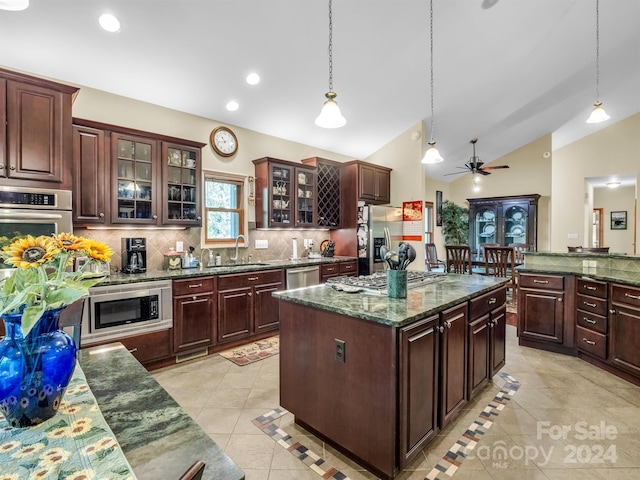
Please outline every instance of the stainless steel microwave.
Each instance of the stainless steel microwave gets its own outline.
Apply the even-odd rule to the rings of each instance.
[[[171,281],[152,281],[92,287],[89,292],[89,296],[84,306],[81,331],[81,344],[84,345],[113,340],[133,335],[171,328],[173,327],[172,286]]]

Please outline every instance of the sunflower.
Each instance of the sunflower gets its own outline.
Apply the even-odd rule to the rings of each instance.
[[[90,239],[86,239],[83,248],[84,250],[92,259],[100,261],[109,262],[114,252],[103,242]]]
[[[60,250],[56,246],[51,237],[43,236],[35,237],[29,235],[18,239],[11,244],[2,248],[5,253],[5,263],[10,264],[23,269],[38,267],[51,261]]]
[[[59,249],[63,249],[69,251],[82,251],[85,247],[86,239],[74,235],[69,233],[61,233],[57,235],[53,235],[53,240],[56,244]]]

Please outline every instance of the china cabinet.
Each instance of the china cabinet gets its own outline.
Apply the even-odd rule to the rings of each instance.
[[[274,228],[313,227],[317,226],[317,172],[315,168],[288,161],[265,157],[252,161],[255,165],[256,187],[256,224],[258,228]]]
[[[483,254],[483,244],[494,244],[507,246],[514,243],[531,244],[535,252],[537,240],[537,205],[540,194],[530,195],[468,199],[469,205],[470,239],[469,243],[473,255],[479,258]]]
[[[71,115],[73,96],[78,90],[77,88],[3,69],[0,69],[0,120],[3,124],[0,128],[0,179],[13,185],[24,186],[45,186],[51,188],[52,182],[63,188],[71,187],[71,175],[65,175],[72,157],[72,120]]]

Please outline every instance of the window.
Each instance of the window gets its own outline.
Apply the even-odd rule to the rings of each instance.
[[[244,233],[244,220],[243,197],[244,178],[210,172],[205,172],[204,204],[205,208],[204,239],[206,244],[227,243],[235,240],[237,236]]]

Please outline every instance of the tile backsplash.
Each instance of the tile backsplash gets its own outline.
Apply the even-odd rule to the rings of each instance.
[[[199,257],[201,252],[200,245],[201,228],[189,228],[181,230],[120,229],[102,230],[75,228],[73,232],[77,235],[102,241],[106,243],[114,252],[111,264],[111,272],[117,272],[121,267],[121,239],[127,237],[146,237],[147,255],[147,268],[152,269],[162,269],[165,252],[171,249],[175,249],[176,242],[182,241],[186,251],[190,245],[195,247],[195,255]],[[239,257],[247,259],[251,254],[251,261],[263,261],[289,258],[292,254],[293,237],[297,237],[297,246],[298,256],[303,256],[305,250],[303,245],[304,239],[311,239],[313,243],[313,248],[316,253],[322,241],[329,238],[329,232],[318,230],[249,230],[248,241],[249,247],[239,249]],[[224,263],[235,253],[233,248],[212,248],[214,255],[219,251]],[[269,248],[263,249],[255,249],[255,240],[266,240]]]

